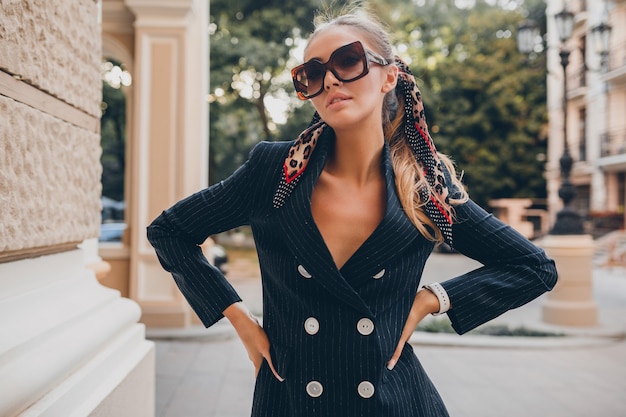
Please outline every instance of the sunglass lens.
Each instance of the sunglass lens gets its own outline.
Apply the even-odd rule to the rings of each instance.
[[[358,48],[351,47],[343,49],[336,54],[333,58],[333,66],[338,75],[343,81],[347,81],[353,78],[360,76],[363,72],[365,68],[363,51],[359,51]]]
[[[325,72],[325,67],[320,62],[312,61],[303,66],[296,74],[296,79],[304,91],[300,91],[307,96],[317,93],[322,87],[322,82]]]

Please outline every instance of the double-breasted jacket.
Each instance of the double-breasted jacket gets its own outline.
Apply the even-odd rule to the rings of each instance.
[[[337,268],[311,214],[311,194],[335,139],[331,129],[326,129],[312,155],[308,166],[282,207],[276,209],[272,204],[290,142],[261,143],[254,148],[247,162],[228,179],[188,197],[162,213],[148,228],[148,236],[163,267],[171,273],[184,296],[207,327],[221,319],[223,310],[241,299],[224,276],[205,259],[199,246],[208,236],[244,225],[251,225],[260,263],[263,292],[263,326],[270,340],[272,360],[283,381],[276,380],[265,361],[257,376],[252,413],[254,417],[427,417],[448,416],[443,402],[408,343],[392,371],[385,368],[397,345],[419,284],[425,262],[435,246],[419,233],[405,214],[396,193],[388,148],[384,149],[382,165],[386,180],[386,211],[381,223],[341,269]],[[455,330],[462,334],[510,309],[523,305],[554,286],[557,277],[554,263],[536,246],[471,201],[455,207],[454,244],[456,250],[483,263],[481,268],[457,277],[441,277],[442,285],[449,295],[452,307],[448,314]]]

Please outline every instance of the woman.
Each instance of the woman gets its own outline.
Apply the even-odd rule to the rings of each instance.
[[[207,327],[226,315],[245,346],[257,373],[252,415],[277,417],[314,416],[386,417],[447,416],[446,408],[407,342],[420,320],[429,314],[448,314],[456,331],[462,334],[508,310],[525,304],[555,286],[557,270],[544,252],[469,200],[448,159],[437,154],[427,129],[420,94],[407,66],[393,56],[387,34],[373,19],[359,15],[345,15],[317,27],[305,51],[305,63],[291,71],[299,98],[311,100],[317,112],[309,128],[292,143],[259,143],[251,153],[248,161],[228,179],[185,199],[163,213],[148,227],[148,236],[164,268],[172,273],[183,294]],[[211,235],[246,224],[251,226],[257,247],[263,282],[263,327],[248,311],[223,275],[205,260],[198,245]],[[476,271],[419,289],[419,284],[424,265],[435,244],[445,242],[485,265]]]

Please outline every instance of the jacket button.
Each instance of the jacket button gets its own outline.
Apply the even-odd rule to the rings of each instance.
[[[309,317],[311,318],[306,319],[304,325],[305,331],[310,335],[315,335],[319,330],[319,324],[318,320],[313,317]]]
[[[385,273],[385,269],[382,269],[381,271],[374,275],[373,274],[373,278],[378,280],[379,279],[383,277]]]
[[[357,331],[362,335],[370,335],[374,330],[374,323],[368,318],[363,318],[358,321],[357,326]]]
[[[368,381],[363,381],[358,385],[357,390],[359,395],[363,398],[368,399],[366,398],[371,398],[374,394],[375,389],[372,383]]]
[[[312,277],[312,275],[301,265],[299,265],[297,269],[298,269],[298,271],[304,278],[308,279]]]
[[[321,383],[317,381],[310,381],[306,386],[306,391],[308,395],[314,398],[316,398],[322,395],[323,391],[323,387]]]

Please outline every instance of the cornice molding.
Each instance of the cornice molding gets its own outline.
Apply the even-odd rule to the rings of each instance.
[[[207,0],[123,0],[127,7],[132,11],[135,16],[135,27],[186,27],[196,11],[199,10],[198,1],[209,1]]]
[[[125,4],[123,0],[106,0],[102,2],[102,23],[103,31],[113,33],[121,33],[119,34],[133,33],[133,26],[135,19],[134,15]]]

